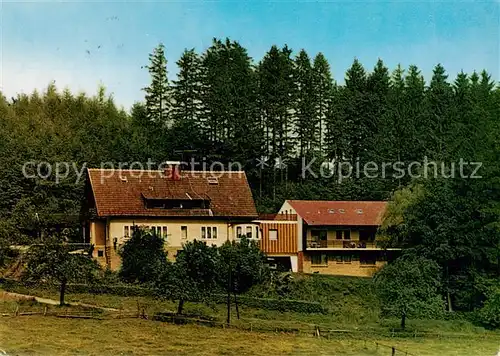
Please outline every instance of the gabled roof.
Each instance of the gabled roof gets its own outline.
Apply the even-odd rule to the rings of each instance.
[[[121,170],[88,169],[88,178],[94,199],[98,216],[192,216],[239,217],[256,218],[257,214],[251,191],[245,173],[241,171],[237,172],[221,172],[189,171],[181,172],[181,180],[173,180],[164,176],[162,171],[146,170]],[[176,209],[146,208],[145,203],[146,198],[152,199],[181,200],[210,200],[210,209]],[[219,184],[210,184],[207,178],[216,176]]]
[[[381,201],[317,201],[295,200],[289,200],[287,201],[302,219],[309,225],[318,225],[357,226],[377,226],[381,224],[381,219],[387,206],[387,202]]]

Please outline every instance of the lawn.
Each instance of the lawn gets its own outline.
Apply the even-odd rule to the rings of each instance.
[[[22,316],[20,317],[3,317],[0,321],[0,347],[9,354],[66,355],[75,354],[108,355],[124,354],[135,355],[155,355],[164,354],[187,355],[294,355],[304,354],[331,355],[391,355],[391,349],[380,347],[377,352],[375,341],[387,345],[392,345],[416,355],[494,355],[498,348],[500,341],[495,335],[480,336],[472,334],[467,337],[432,339],[367,338],[339,337],[330,340],[308,336],[252,332],[233,329],[212,328],[192,325],[184,325],[180,326],[159,322],[137,319],[107,320],[64,319],[40,316]]]
[[[237,328],[226,329],[192,325],[174,325],[156,321],[137,319],[107,319],[101,320],[67,319],[41,316],[5,316],[0,319],[0,348],[11,354],[38,354],[49,355],[72,354],[107,354],[154,355],[158,354],[193,355],[254,355],[258,354],[275,355],[317,354],[322,355],[391,355],[391,348],[380,346],[377,351],[376,343],[391,346],[414,355],[495,355],[500,345],[500,333],[487,332],[466,323],[439,321],[412,321],[411,327],[421,333],[425,331],[439,331],[435,336],[399,337],[390,337],[390,320],[384,325],[351,327],[352,333],[331,333],[329,339],[314,337],[310,334],[292,334],[248,331]],[[171,309],[174,303],[157,301],[151,298],[121,297],[106,295],[82,295],[72,294],[68,300],[82,301],[99,305],[133,310],[138,304],[147,306],[149,311]],[[242,308],[242,316],[252,320],[254,325],[277,324],[300,326],[307,322],[328,321],[329,316],[294,313],[283,313],[247,308]],[[5,300],[0,302],[0,311],[12,314],[13,310],[26,311],[41,311],[44,307],[36,302]],[[209,313],[223,319],[223,305],[213,310],[205,306],[189,303],[186,311]],[[50,311],[72,312],[73,307],[48,306]],[[233,325],[242,327],[245,321],[239,321],[234,318]],[[334,321],[329,321],[331,327],[337,326]]]
[[[367,281],[347,278],[298,278],[290,295],[292,299],[318,301],[329,308],[329,314],[317,314],[298,312],[282,312],[240,305],[240,321],[232,307],[232,329],[194,325],[174,325],[157,321],[137,319],[110,319],[106,316],[118,313],[102,311],[98,313],[105,320],[64,319],[48,316],[11,316],[0,319],[0,348],[15,354],[181,354],[209,355],[230,354],[264,354],[269,355],[290,354],[351,355],[391,355],[391,348],[380,346],[377,351],[376,343],[395,347],[412,355],[495,355],[500,347],[500,332],[487,331],[465,320],[408,320],[406,334],[392,332],[399,327],[399,319],[379,319],[379,307]],[[66,300],[119,309],[130,316],[143,308],[149,317],[158,312],[176,311],[176,304],[170,301],[164,301],[149,297],[128,297],[106,294],[67,293]],[[211,317],[222,323],[226,321],[226,306],[222,304],[209,306],[198,303],[185,303],[185,313]],[[32,302],[17,302],[6,300],[0,303],[0,312],[12,313],[19,306],[21,311],[42,310],[42,306]],[[58,289],[27,288],[16,286],[14,291],[58,300]],[[276,329],[298,329],[299,333],[278,333]],[[50,306],[51,311],[72,310],[68,307]],[[312,336],[317,325],[321,330],[321,338]],[[396,355],[406,354],[397,351]]]

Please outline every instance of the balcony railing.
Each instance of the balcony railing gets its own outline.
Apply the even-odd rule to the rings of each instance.
[[[376,242],[363,241],[347,240],[307,240],[307,247],[312,249],[317,248],[337,248],[354,249],[373,248],[377,248],[379,247]]]

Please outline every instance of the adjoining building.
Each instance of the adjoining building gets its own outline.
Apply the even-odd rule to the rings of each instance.
[[[134,226],[149,228],[165,239],[169,259],[173,259],[184,242],[196,239],[206,241],[211,244],[219,245],[240,235],[245,234],[252,238],[258,238],[258,225],[254,220],[258,217],[250,188],[245,173],[241,171],[224,171],[218,172],[196,171],[181,171],[179,162],[170,162],[165,171],[88,169],[85,190],[85,201],[83,206],[84,232],[85,241],[94,245],[93,255],[102,265],[116,271],[120,265],[119,248],[131,235]]]
[[[380,201],[312,201],[290,200],[285,201],[278,213],[258,216],[250,188],[245,173],[241,171],[234,172],[180,171],[180,162],[170,162],[165,170],[122,170],[88,169],[83,207],[84,233],[85,241],[94,245],[93,255],[102,265],[116,271],[120,265],[119,248],[130,237],[134,226],[148,228],[165,239],[168,259],[174,260],[183,243],[197,239],[219,246],[229,240],[236,240],[243,235],[258,241],[260,247],[267,255],[271,265],[296,272],[359,276],[370,276],[388,260],[398,255],[398,249],[384,249],[376,242],[376,232],[388,203]]]
[[[264,252],[278,263],[283,263],[295,272],[358,276],[370,276],[387,261],[398,255],[400,249],[384,249],[376,240],[376,233],[388,203],[381,201],[315,201],[287,200],[276,215],[263,217],[258,221],[261,229],[261,245]]]

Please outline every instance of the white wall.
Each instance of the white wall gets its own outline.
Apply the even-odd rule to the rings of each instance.
[[[217,238],[203,239],[203,241],[219,246],[229,239],[233,239],[233,235],[231,229],[226,221],[208,220],[204,221],[198,220],[172,220],[146,219],[118,219],[114,218],[109,221],[109,231],[110,241],[112,242],[114,238],[118,238],[118,245],[124,242],[124,227],[136,225],[139,226],[160,226],[163,232],[163,227],[167,226],[167,247],[181,247],[183,243],[196,239],[201,240],[201,227],[217,227]],[[181,226],[187,226],[187,238],[182,240],[181,236]]]

